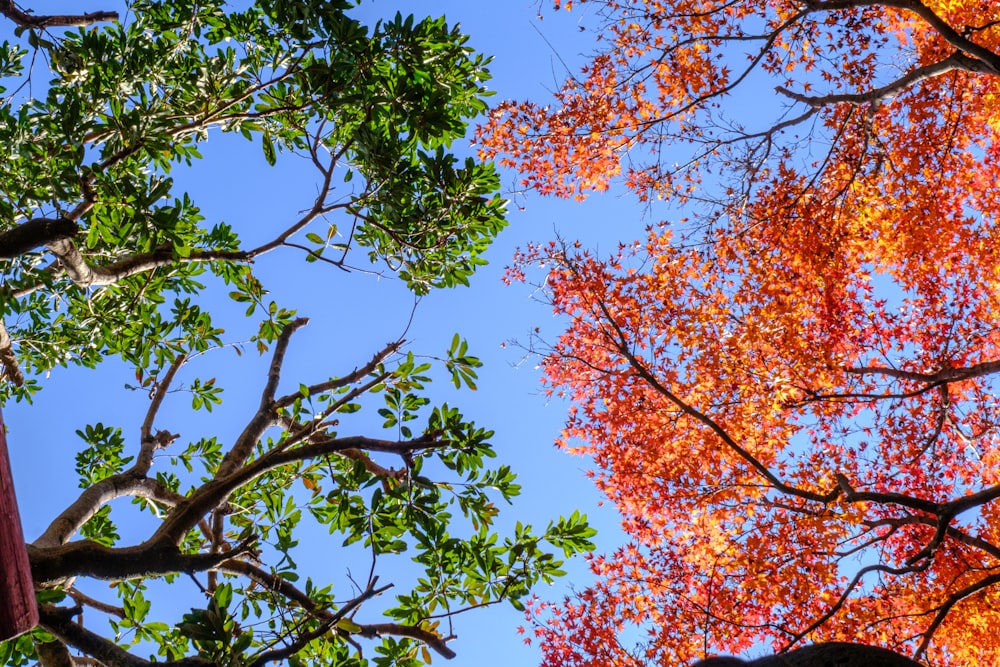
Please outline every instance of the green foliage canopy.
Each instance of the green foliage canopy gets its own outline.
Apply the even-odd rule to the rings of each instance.
[[[306,320],[268,300],[253,263],[276,250],[347,270],[371,264],[402,279],[418,296],[434,288],[465,284],[505,221],[492,165],[455,158],[449,147],[485,107],[486,63],[445,20],[396,17],[367,27],[351,17],[349,1],[264,0],[235,12],[217,0],[139,0],[121,14],[42,17],[0,3],[0,12],[20,27],[0,48],[0,75],[6,96],[0,105],[0,355],[7,377],[2,398],[31,399],[39,373],[67,363],[93,367],[113,355],[132,365],[150,401],[135,441],[114,425],[92,424],[77,431],[84,444],[75,461],[82,492],[28,548],[40,606],[41,627],[0,647],[0,663],[62,665],[77,654],[109,665],[175,664],[196,665],[332,664],[415,665],[431,661],[431,650],[450,658],[453,614],[506,600],[516,605],[535,583],[562,574],[553,550],[569,555],[587,549],[593,532],[579,514],[553,522],[541,533],[518,523],[506,538],[496,531],[497,500],[510,501],[519,489],[508,467],[489,468],[491,434],[447,404],[433,405],[427,389],[435,370],[397,340],[375,351],[372,359],[323,378],[283,379],[285,353]],[[319,193],[297,219],[274,225],[267,242],[246,246],[233,226],[204,220],[195,201],[175,187],[171,174],[201,159],[202,142],[219,132],[238,134],[261,145],[263,161],[275,167],[293,152],[315,166]],[[215,285],[260,321],[254,343],[271,361],[260,380],[260,401],[234,439],[183,439],[160,425],[165,397],[178,389],[180,369],[224,341],[211,313]],[[366,577],[344,590],[300,575],[296,561],[307,526],[332,534],[348,549],[364,548]],[[474,388],[479,362],[456,335],[438,370],[458,387]],[[182,618],[167,618],[156,592],[190,577],[201,591]],[[421,572],[410,590],[392,590],[393,600],[372,602],[391,588],[380,580],[385,560],[404,557]],[[156,519],[148,534],[120,536],[113,509],[118,500],[130,501]],[[193,409],[211,410],[222,398],[214,378],[189,383]],[[358,414],[377,413],[384,432],[357,436]],[[116,600],[95,599],[93,581],[109,581]],[[37,82],[44,62],[52,79]]]
[[[263,343],[273,340],[277,330],[251,263],[279,247],[297,248],[308,259],[347,268],[358,250],[405,280],[419,295],[433,287],[466,284],[488,245],[505,224],[493,165],[457,159],[447,148],[465,133],[468,120],[484,110],[487,59],[466,47],[466,37],[440,19],[396,18],[367,27],[348,15],[349,2],[267,1],[238,12],[226,11],[224,2],[136,2],[128,7],[129,21],[85,27],[59,35],[21,27],[20,41],[0,44],[0,80],[9,96],[0,108],[0,254],[4,279],[2,310],[21,367],[30,374],[64,363],[97,364],[103,355],[116,354],[140,366],[172,355],[185,344],[210,345],[217,333],[195,298],[178,298],[201,290],[199,276],[209,270],[232,285],[232,297],[260,307],[269,324],[260,331]],[[199,146],[216,131],[236,133],[260,144],[266,161],[274,165],[282,152],[299,152],[315,165],[320,193],[299,218],[277,226],[270,241],[249,248],[239,242],[238,230],[223,222],[205,223],[195,202],[175,189],[170,173],[200,158]],[[44,98],[27,99],[26,89],[42,87],[30,62],[45,59],[52,67]],[[22,396],[37,386],[30,382],[18,390]]]

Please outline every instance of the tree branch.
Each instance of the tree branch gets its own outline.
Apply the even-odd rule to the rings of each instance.
[[[74,660],[65,644],[57,639],[54,641],[35,641],[35,648],[37,652],[40,667],[74,667]]]
[[[21,27],[37,29],[56,27],[85,27],[99,22],[116,21],[120,18],[118,13],[113,11],[101,11],[76,15],[37,15],[29,14],[19,9],[12,0],[0,0],[0,13]]]
[[[813,96],[797,93],[782,86],[775,86],[776,91],[794,100],[805,104],[814,109],[842,103],[858,105],[869,103],[881,103],[897,95],[906,89],[920,82],[954,70],[975,72],[988,71],[980,60],[974,59],[956,51],[941,61],[912,70],[898,79],[884,86],[862,93],[848,93]]]
[[[307,318],[299,318],[288,324],[280,334],[275,346],[267,378],[257,411],[220,463],[215,478],[224,478],[244,464],[264,431],[274,423],[275,417],[274,402],[282,367],[292,333],[309,323]]]
[[[1000,55],[970,40],[957,31],[929,7],[918,0],[808,0],[805,4],[811,11],[820,10],[826,11],[871,6],[891,7],[914,13],[921,18],[944,38],[950,44],[961,51],[969,54],[982,63],[983,69],[975,71],[987,71],[994,74],[1000,74]]]
[[[446,644],[444,639],[433,633],[424,630],[418,627],[394,623],[381,623],[379,624],[360,624],[363,630],[356,634],[366,638],[371,638],[385,634],[389,635],[410,637],[424,643],[447,659],[453,659],[457,654]]]
[[[50,523],[42,535],[31,544],[42,550],[67,543],[86,521],[96,514],[104,504],[121,497],[134,497],[162,503],[169,506],[175,506],[185,501],[185,497],[168,489],[156,479],[148,478],[142,473],[131,469],[122,473],[110,476],[86,488],[72,504]]]
[[[59,240],[71,238],[79,233],[79,228],[75,221],[67,218],[62,217],[57,219],[41,218],[32,219],[0,234],[0,259],[14,259],[37,248]]]
[[[3,371],[0,375],[0,380],[4,377],[8,378],[11,382],[17,386],[22,386],[25,380],[12,347],[12,340],[2,319],[0,319],[0,361],[3,365]]]
[[[66,589],[67,595],[79,606],[85,605],[102,613],[122,618],[127,617],[124,608],[103,602],[89,596],[74,588]]]
[[[274,469],[290,463],[320,458],[345,451],[369,450],[403,455],[407,453],[442,446],[447,443],[434,439],[431,433],[409,441],[390,441],[358,436],[333,438],[286,450],[273,450],[245,467],[239,468],[225,477],[217,477],[203,485],[174,508],[150,539],[154,542],[164,541],[175,544],[206,514],[226,500],[233,491]]]
[[[84,576],[106,580],[122,580],[134,578],[163,576],[175,573],[196,573],[216,568],[223,561],[251,548],[250,541],[245,541],[226,553],[183,553],[177,546],[162,538],[157,539],[154,533],[154,538],[139,545],[117,548],[108,547],[89,540],[73,542],[50,548],[40,548],[28,544],[32,575],[37,585],[44,585],[61,582],[73,577]]]
[[[846,373],[859,375],[876,374],[901,379],[924,382],[935,385],[965,380],[1000,372],[1000,360],[992,360],[978,363],[967,367],[948,367],[932,373],[924,373],[877,366],[854,367],[845,369]]]
[[[1000,583],[1000,573],[995,573],[987,576],[975,583],[950,595],[939,608],[934,618],[925,631],[920,644],[914,654],[917,659],[921,658],[929,646],[934,634],[954,606],[963,599]]]
[[[692,406],[675,394],[648,370],[643,362],[634,355],[630,349],[628,338],[611,313],[602,299],[596,299],[596,305],[604,319],[614,331],[614,339],[608,341],[622,355],[629,365],[649,387],[665,398],[682,412],[708,428],[728,447],[762,476],[779,492],[816,502],[829,503],[836,499],[841,493],[841,489],[835,487],[828,493],[822,494],[788,485],[775,475],[772,471],[732,438],[722,426],[706,414]]]
[[[46,248],[54,254],[59,261],[59,266],[75,284],[81,287],[102,286],[111,285],[131,276],[174,264],[218,261],[249,262],[252,258],[249,253],[242,251],[232,251],[194,250],[186,257],[175,256],[172,247],[161,247],[151,252],[130,256],[104,266],[90,264],[69,237],[56,239],[46,244]]]
[[[341,378],[333,378],[327,381],[308,386],[308,390],[311,395],[325,392],[330,390],[348,386],[375,372],[379,365],[395,353],[405,344],[405,340],[398,340],[384,346],[381,350],[375,353],[370,361]],[[274,401],[274,408],[279,409],[291,405],[300,394],[297,392],[280,397]]]
[[[179,353],[171,363],[163,377],[156,381],[156,386],[151,398],[151,403],[140,429],[140,440],[144,451],[149,443],[150,450],[162,448],[155,445],[156,439],[160,437],[160,432],[154,436],[152,429],[156,416],[164,398],[177,372],[187,360],[187,353]],[[151,462],[144,460],[151,457],[152,451],[145,455],[141,449],[139,459],[143,459],[144,466],[142,472],[148,472]]]
[[[58,607],[51,605],[39,605],[40,626],[65,644],[73,647],[94,658],[107,667],[192,667],[214,667],[211,662],[199,657],[188,657],[177,661],[157,662],[153,663],[129,653],[112,642],[71,620],[74,615],[79,612],[79,607],[73,608]]]

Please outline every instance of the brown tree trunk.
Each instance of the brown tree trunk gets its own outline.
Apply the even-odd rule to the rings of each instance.
[[[0,412],[0,640],[12,638],[33,628],[38,622],[38,612],[25,542],[17,506],[7,448],[5,429]]]

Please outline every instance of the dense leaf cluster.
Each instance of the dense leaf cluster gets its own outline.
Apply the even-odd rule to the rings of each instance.
[[[71,362],[92,366],[109,353],[143,366],[154,356],[167,359],[185,344],[217,344],[219,334],[196,296],[210,271],[232,285],[236,297],[259,304],[262,292],[249,264],[262,255],[281,246],[298,248],[308,259],[350,268],[353,249],[367,248],[368,258],[404,279],[419,294],[435,286],[465,284],[492,238],[504,227],[503,201],[494,194],[499,183],[491,165],[456,158],[447,148],[485,107],[486,58],[471,52],[463,35],[440,19],[397,18],[368,27],[348,15],[349,3],[265,2],[234,13],[221,2],[137,2],[128,8],[128,21],[56,34],[27,30],[0,49],[0,75],[9,94],[0,108],[0,184],[0,252],[4,281],[3,315],[23,369],[32,372]],[[237,229],[222,221],[204,221],[196,203],[175,187],[170,173],[200,158],[199,146],[216,132],[236,133],[261,144],[265,160],[274,166],[282,152],[300,153],[315,164],[319,194],[299,219],[269,224],[271,240],[251,248],[240,242]],[[27,62],[43,58],[51,64],[52,80],[38,82],[38,69],[25,70]],[[45,90],[37,100],[27,93]],[[261,337],[274,339],[271,327]]]
[[[137,438],[113,424],[94,423],[76,431],[83,443],[75,461],[82,491],[28,548],[42,622],[33,632],[0,644],[2,664],[70,665],[73,656],[116,666],[148,664],[142,656],[175,665],[366,664],[407,666],[430,662],[430,651],[451,658],[452,617],[461,611],[524,598],[534,584],[562,574],[554,551],[569,555],[587,549],[593,532],[579,514],[553,522],[540,532],[518,522],[508,537],[497,531],[498,504],[519,495],[514,473],[506,466],[490,467],[492,432],[475,425],[451,405],[434,405],[428,386],[437,373],[461,388],[476,389],[478,361],[458,334],[436,368],[395,341],[376,351],[370,360],[317,378],[283,379],[284,359],[294,333],[307,322],[268,297],[252,266],[269,252],[284,249],[282,257],[394,274],[420,296],[433,288],[464,285],[505,223],[493,165],[455,156],[449,149],[485,107],[486,58],[469,50],[465,36],[441,19],[395,18],[367,26],[352,17],[350,1],[263,0],[235,11],[219,0],[137,0],[116,20],[111,13],[45,17],[0,4],[0,13],[19,27],[0,49],[0,75],[7,95],[0,103],[0,360],[5,368],[4,398],[31,399],[39,373],[67,363],[92,367],[112,355],[131,365],[150,401]],[[204,218],[192,196],[179,190],[171,176],[202,159],[202,144],[222,132],[260,143],[264,166],[279,167],[293,155],[315,166],[318,195],[295,220],[250,220],[252,230]],[[179,381],[181,368],[224,343],[222,327],[211,315],[221,296],[244,304],[260,324],[253,343],[271,362],[259,379],[261,397],[235,437],[171,433],[163,403],[179,387],[190,393],[193,410],[213,410],[224,396],[217,378]],[[301,575],[297,559],[317,547],[357,561],[362,575],[335,583]],[[196,581],[189,612],[172,618],[163,590]],[[115,505],[129,500],[152,518],[144,530],[120,527]],[[268,239],[254,246],[240,240],[248,231]]]

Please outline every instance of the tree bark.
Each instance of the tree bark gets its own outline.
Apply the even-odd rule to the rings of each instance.
[[[0,259],[13,259],[36,248],[56,241],[73,237],[79,232],[79,228],[75,222],[66,218],[51,219],[47,218],[38,218],[30,220],[0,234]]]
[[[34,588],[15,495],[6,442],[5,428],[0,412],[0,640],[10,639],[31,629],[38,623],[38,610],[35,602]]]

